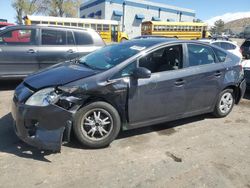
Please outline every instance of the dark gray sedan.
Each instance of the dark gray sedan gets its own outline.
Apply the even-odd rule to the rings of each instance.
[[[134,40],[119,44],[105,47],[82,58],[78,62],[61,64],[45,71],[40,72],[28,77],[16,88],[13,101],[12,115],[15,121],[15,131],[20,138],[30,144],[44,149],[59,150],[63,139],[69,141],[71,129],[75,132],[76,137],[83,145],[93,148],[99,148],[109,145],[117,136],[120,131],[146,126],[211,112],[217,117],[225,117],[230,113],[235,103],[239,102],[245,91],[246,86],[242,68],[239,64],[240,58],[217,47],[193,41],[183,41],[163,38],[157,39]]]

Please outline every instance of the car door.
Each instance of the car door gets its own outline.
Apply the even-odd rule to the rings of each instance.
[[[17,77],[18,78],[27,76],[29,74],[34,72],[38,70],[37,57],[38,46],[37,43],[37,30],[30,28],[16,28],[12,29],[8,29],[0,35],[0,76],[3,77],[13,78]]]
[[[181,44],[177,45],[169,46],[154,51],[143,57],[138,60],[139,67],[144,67],[151,70],[152,74],[150,78],[146,79],[132,79],[129,87],[128,108],[129,121],[132,126],[135,126],[139,123],[149,121],[147,122],[159,121],[165,119],[174,119],[178,116],[184,113],[187,107],[186,104],[186,98],[185,94],[183,74],[186,71],[183,68],[183,63],[185,58],[183,58],[183,49]]]
[[[50,66],[64,61],[73,59],[77,57],[78,57],[77,50],[76,46],[75,45],[73,35],[71,31],[64,30],[60,29],[48,28],[41,28],[40,33],[40,43],[38,57],[39,65],[39,69],[42,69]]]
[[[185,85],[187,104],[186,115],[191,114],[198,114],[202,112],[208,112],[212,110],[215,102],[222,88],[225,72],[225,68],[222,63],[217,62],[214,52],[210,46],[198,44],[193,44],[191,43],[187,45],[186,53],[188,57],[188,65],[187,69],[188,74],[186,76],[185,81]]]

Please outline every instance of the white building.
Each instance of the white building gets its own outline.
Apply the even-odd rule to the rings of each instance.
[[[114,20],[119,20],[121,27],[120,29],[128,34],[130,38],[141,35],[141,23],[144,21],[154,20],[155,21],[193,21],[195,18],[195,12],[192,10],[168,5],[164,4],[141,0],[89,0],[80,5],[80,18],[92,18]]]

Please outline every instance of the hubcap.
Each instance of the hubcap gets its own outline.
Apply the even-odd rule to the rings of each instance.
[[[222,97],[221,98],[219,107],[221,112],[225,114],[229,112],[231,110],[233,103],[233,97],[231,93],[224,93]]]
[[[106,111],[106,110],[99,108],[101,109],[94,109],[89,111],[84,115],[82,119],[81,124],[82,133],[90,139],[96,141],[104,139],[109,136],[113,128],[113,121],[112,117],[109,112]]]

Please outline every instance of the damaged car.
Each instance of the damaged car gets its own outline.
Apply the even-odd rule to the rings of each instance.
[[[184,41],[173,39],[158,38],[156,39],[132,40],[124,43],[107,46],[73,62],[66,62],[36,73],[28,77],[16,88],[13,99],[12,114],[14,121],[14,129],[19,138],[25,142],[41,149],[60,151],[62,141],[70,141],[72,131],[82,145],[92,148],[99,148],[107,146],[117,137],[120,131],[161,123],[206,113],[212,113],[217,117],[226,117],[231,111],[234,104],[238,104],[245,91],[246,85],[242,68],[240,64],[240,58],[217,47],[195,41]]]

